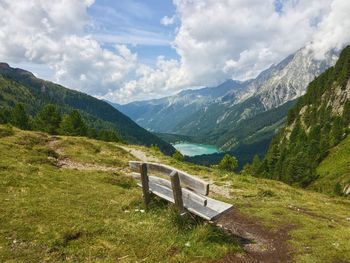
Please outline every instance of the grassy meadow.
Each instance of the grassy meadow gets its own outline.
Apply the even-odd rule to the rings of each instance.
[[[229,253],[243,253],[242,249],[234,238],[220,229],[198,219],[181,218],[175,212],[173,206],[157,198],[152,198],[152,205],[147,212],[143,206],[141,190],[133,179],[127,176],[129,172],[127,161],[137,159],[128,152],[122,149],[120,144],[97,141],[78,137],[52,137],[44,133],[23,131],[7,126],[0,126],[0,262],[205,262],[213,262]],[[243,213],[255,219],[268,228],[277,231],[285,226],[290,226],[288,245],[294,262],[350,262],[350,199],[340,197],[333,197],[310,191],[294,188],[283,183],[230,173],[178,161],[163,155],[155,149],[128,145],[128,147],[142,151],[160,161],[211,181],[228,193],[225,197],[218,191],[211,193],[214,197],[233,204]],[[59,166],[59,159],[68,159],[73,163],[86,164],[91,169],[82,170]],[[101,171],[101,167],[113,168],[113,171]]]

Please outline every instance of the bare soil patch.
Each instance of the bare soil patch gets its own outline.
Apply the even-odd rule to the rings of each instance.
[[[124,169],[112,167],[105,166],[91,163],[79,162],[66,157],[61,156],[64,155],[64,150],[58,146],[58,139],[60,139],[56,136],[52,136],[49,142],[48,141],[48,146],[57,153],[58,157],[59,158],[54,158],[57,166],[61,168],[80,170],[85,171],[89,171],[93,170],[98,171],[102,171],[121,172],[119,171],[126,172]],[[50,157],[48,158],[52,158],[54,157]]]
[[[232,209],[215,221],[213,223],[235,236],[243,248],[245,252],[240,254],[234,253],[230,253],[216,262],[224,263],[228,262],[249,263],[262,262],[266,263],[289,262],[291,261],[291,251],[287,242],[290,238],[288,232],[296,226],[288,225],[283,226],[276,231],[268,228],[262,225],[255,219],[245,215],[236,209]]]
[[[125,146],[119,146],[123,149],[128,152],[135,157],[144,162],[159,162],[161,161],[157,158],[152,156],[145,155],[147,154],[141,150],[136,149]]]

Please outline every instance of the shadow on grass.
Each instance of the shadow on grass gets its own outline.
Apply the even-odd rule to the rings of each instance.
[[[122,176],[124,175],[120,175],[116,174],[118,175],[113,175],[107,176],[103,178],[103,182],[120,187],[124,189],[129,189],[137,187],[137,184],[135,179],[130,177]]]

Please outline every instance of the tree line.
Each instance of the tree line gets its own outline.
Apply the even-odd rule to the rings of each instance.
[[[32,130],[45,132],[54,135],[83,136],[95,139],[112,142],[120,142],[121,140],[117,133],[115,131],[102,129],[98,130],[89,127],[79,111],[74,109],[68,114],[62,114],[56,105],[52,104],[46,104],[35,116],[31,116],[25,109],[24,105],[20,103],[17,103],[14,108],[0,108],[0,124],[10,124],[24,130]]]

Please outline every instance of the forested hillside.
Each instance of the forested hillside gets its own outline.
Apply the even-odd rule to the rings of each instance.
[[[7,108],[12,108],[19,103],[23,104],[26,111],[32,115],[37,113],[47,104],[53,104],[58,106],[61,113],[68,113],[74,109],[80,110],[89,127],[98,130],[104,129],[116,131],[123,140],[130,143],[146,145],[149,146],[153,144],[158,145],[163,152],[170,154],[175,151],[172,146],[139,126],[126,116],[124,115],[107,103],[80,92],[71,90],[56,84],[36,78],[33,74],[24,70],[11,68],[7,63],[0,63],[0,106],[3,110]]]
[[[306,93],[289,112],[286,127],[273,139],[265,159],[261,166],[258,173],[266,177],[281,180],[291,184],[295,183],[305,187],[316,180],[320,177],[319,171],[317,168],[322,160],[329,154],[330,149],[338,145],[349,133],[350,115],[350,47],[349,45],[342,52],[338,61],[335,66],[331,68],[310,83]],[[333,178],[332,182],[334,191],[346,183],[343,177],[339,175],[339,180]],[[350,176],[347,175],[347,183],[350,183]]]

